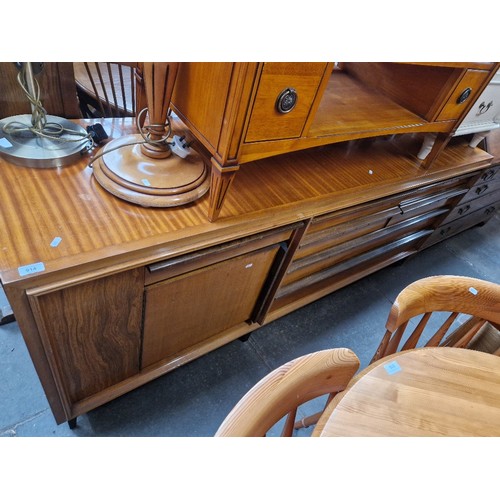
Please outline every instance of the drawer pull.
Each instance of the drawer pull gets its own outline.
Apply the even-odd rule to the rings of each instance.
[[[495,170],[488,170],[488,171],[484,173],[481,177],[481,180],[486,181],[487,181],[493,178],[495,174]]]
[[[295,108],[298,98],[297,92],[293,87],[289,87],[282,90],[282,91],[277,98],[276,103],[276,107],[278,111],[283,114],[289,113],[291,111]]]
[[[488,185],[484,185],[480,187],[478,187],[475,191],[475,193],[478,195],[483,193],[487,190],[489,186]]]
[[[488,215],[489,215],[489,214],[494,212],[496,208],[497,207],[493,206],[485,210],[485,214]]]
[[[494,103],[491,101],[486,105],[483,100],[483,102],[479,105],[479,109],[476,115],[477,116],[486,113]]]
[[[458,210],[458,214],[461,215],[465,214],[469,209],[470,211],[471,205],[466,205],[466,206],[461,208]]]
[[[461,104],[467,100],[470,96],[472,92],[472,88],[468,87],[467,88],[463,90],[459,97],[457,99],[457,104]]]
[[[446,229],[442,229],[440,232],[441,237],[442,236],[445,236],[451,229],[451,227],[447,227]]]

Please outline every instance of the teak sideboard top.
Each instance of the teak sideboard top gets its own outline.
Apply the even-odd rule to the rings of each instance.
[[[195,249],[201,249],[329,212],[377,199],[392,194],[483,168],[491,162],[491,155],[479,149],[470,148],[462,141],[445,149],[431,169],[425,171],[414,157],[419,142],[409,135],[387,140],[382,138],[331,145],[247,163],[242,166],[229,193],[218,221],[209,222],[206,217],[208,195],[185,207],[161,209],[140,207],[121,200],[104,191],[94,180],[88,157],[71,166],[55,169],[33,169],[10,165],[0,158],[1,174],[1,197],[0,224],[3,230],[0,258],[0,277],[4,285],[22,282],[21,288],[52,282],[91,278],[106,268],[108,273],[176,256]],[[103,126],[112,138],[134,130],[133,119],[102,119]],[[21,276],[18,268],[42,262],[44,271]],[[53,243],[55,238],[61,239],[56,247]]]

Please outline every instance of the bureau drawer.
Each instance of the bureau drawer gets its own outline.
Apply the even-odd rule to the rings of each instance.
[[[255,142],[265,140],[293,138],[300,137],[308,117],[309,113],[328,64],[324,63],[286,63],[270,62],[264,64],[251,114],[246,136],[244,142]],[[296,94],[296,105],[288,112],[279,112],[277,105],[278,97],[287,89],[292,89]]]
[[[475,100],[479,95],[478,91],[489,75],[489,71],[475,70],[468,70],[455,88],[452,94],[438,116],[436,120],[440,121],[458,119],[464,110],[470,102]],[[467,89],[470,89],[470,93],[467,99],[462,102],[460,98]]]

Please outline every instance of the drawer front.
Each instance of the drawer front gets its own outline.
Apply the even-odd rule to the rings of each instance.
[[[433,226],[434,221],[443,216],[447,211],[447,209],[438,209],[427,214],[421,215],[395,225],[375,231],[358,238],[353,239],[332,247],[326,250],[301,259],[296,259],[289,268],[286,275],[283,280],[282,285],[286,285],[302,279],[307,276],[316,274],[328,268],[335,266],[344,261],[348,261],[363,254],[402,238],[407,235]]]
[[[463,231],[489,219],[499,209],[500,203],[497,202],[496,204],[490,205],[461,218],[447,224],[442,225],[434,231],[434,232],[422,245],[421,249],[423,249],[440,242]]]
[[[500,165],[499,165],[492,167],[485,170],[480,177],[476,183],[477,184],[481,184],[484,182],[499,182],[500,180]]]
[[[471,133],[482,130],[485,131],[499,126],[500,116],[500,71],[496,74],[474,104],[458,128],[456,135]]]
[[[450,212],[441,225],[446,224],[457,219],[468,215],[482,208],[488,208],[492,206],[496,206],[500,200],[500,189],[480,197],[468,201],[462,202]]]
[[[401,238],[351,259],[345,261],[282,287],[278,291],[272,310],[275,310],[303,297],[331,286],[338,282],[343,286],[386,266],[412,253],[421,239],[427,237],[432,231],[424,229]]]
[[[458,198],[468,192],[468,189],[464,187],[462,188],[458,187],[450,190],[447,190],[442,193],[433,194],[415,202],[411,203],[402,203],[400,207],[402,213],[391,218],[388,225],[392,225],[416,216],[430,212],[447,206],[452,207]]]
[[[251,114],[245,142],[255,142],[264,140],[283,139],[300,137],[327,66],[327,63],[275,63],[271,62],[264,64]],[[288,112],[279,112],[277,102],[280,94],[287,89],[292,89],[296,94],[296,105]]]
[[[301,224],[294,224],[287,227],[269,231],[214,247],[152,264],[146,266],[145,281],[145,285],[150,285],[200,268],[209,265],[237,256],[277,243],[285,242],[289,240],[294,229],[298,228]]]
[[[481,184],[475,184],[468,192],[460,201],[460,204],[473,201],[479,198],[483,197],[500,189],[500,177],[496,177],[491,180],[492,181],[484,182]]]
[[[437,121],[458,119],[470,102],[476,100],[479,95],[478,92],[482,84],[489,77],[489,72],[480,70],[468,70],[459,82],[448,101],[437,117]],[[461,102],[460,98],[467,89],[470,89],[470,93],[468,98],[465,101]]]
[[[399,207],[393,207],[374,214],[338,224],[333,223],[339,220],[339,218],[322,220],[317,221],[310,226],[295,254],[295,259],[301,259],[354,239],[373,232],[380,229],[384,228],[392,217],[400,212]]]

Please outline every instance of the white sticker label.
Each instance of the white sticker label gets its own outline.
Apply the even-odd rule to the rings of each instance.
[[[151,184],[149,180],[145,178],[143,180],[142,178],[142,182],[145,186],[149,186],[147,187],[151,186]]]
[[[469,292],[473,294],[473,295],[477,295],[478,293],[478,292],[474,287],[470,287],[469,290]]]
[[[45,269],[45,265],[41,262],[37,262],[39,263],[35,263],[28,265],[17,268],[20,276],[24,276],[44,271]]]

